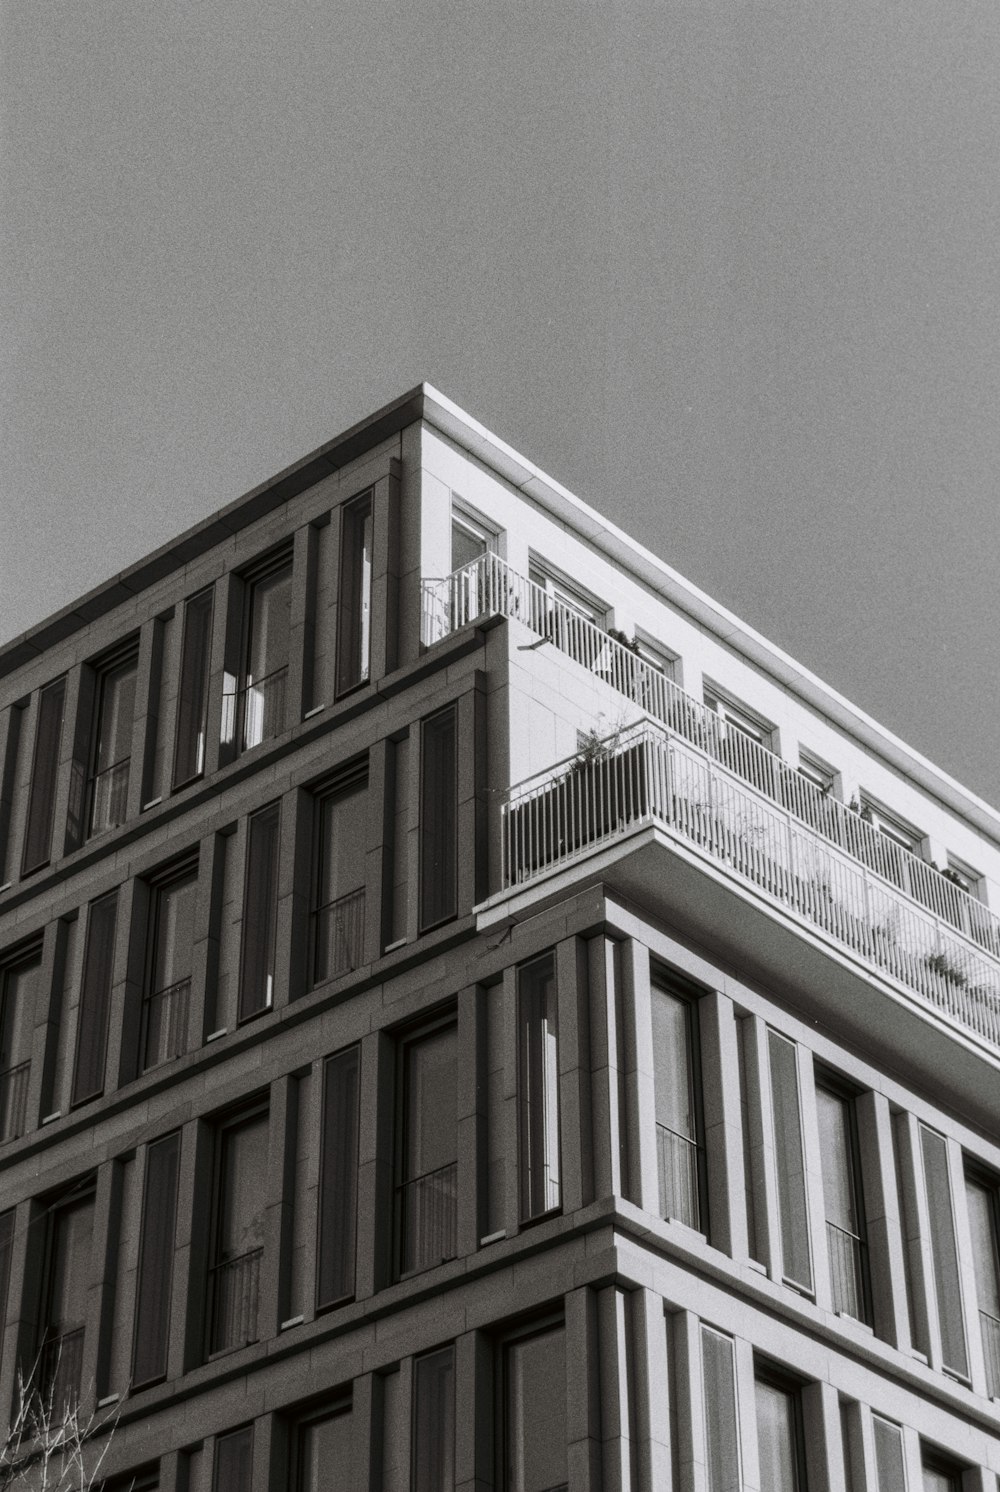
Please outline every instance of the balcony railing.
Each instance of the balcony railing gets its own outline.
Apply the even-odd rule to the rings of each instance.
[[[288,668],[284,666],[257,680],[252,681],[237,689],[225,691],[223,695],[222,720],[222,738],[224,742],[239,741],[238,750],[242,752],[280,735],[286,727],[286,691]]]
[[[51,1409],[54,1416],[61,1417],[67,1410],[75,1407],[80,1396],[85,1329],[81,1326],[61,1333],[49,1335],[43,1343],[39,1359],[39,1389],[43,1404]]]
[[[0,1143],[20,1138],[24,1134],[26,1115],[28,1085],[30,1072],[30,1059],[0,1072]]]
[[[937,1012],[995,1046],[1000,1046],[1000,962],[968,935],[837,846],[786,808],[770,800],[689,740],[648,722],[641,722],[606,739],[592,755],[578,755],[512,788],[502,809],[502,877],[504,890],[518,887],[646,824],[655,824],[727,870],[911,990]]]
[[[428,1269],[457,1255],[457,1163],[450,1163],[431,1172],[407,1182],[397,1187],[401,1245],[400,1267],[403,1274]]]
[[[517,619],[679,737],[686,740],[789,811],[819,835],[942,918],[988,952],[1000,957],[1000,918],[930,864],[884,835],[862,816],[829,795],[772,752],[688,694],[630,648],[514,570],[495,554],[485,554],[443,579],[423,582],[423,641],[428,646],[480,617],[499,615]]]
[[[1000,1397],[1000,1322],[990,1313],[979,1310],[986,1374],[987,1390],[991,1397]]]
[[[865,1301],[863,1243],[858,1236],[827,1220],[827,1241],[833,1310],[865,1323],[868,1319]]]
[[[126,821],[128,793],[130,774],[130,757],[126,757],[97,773],[90,780],[90,835],[97,835],[119,826]]]
[[[263,1249],[258,1248],[218,1264],[210,1272],[211,1322],[209,1353],[228,1351],[258,1341],[260,1271]]]
[[[698,1146],[694,1141],[657,1122],[657,1149],[659,1184],[660,1215],[665,1219],[678,1220],[695,1229],[700,1229]]]
[[[365,922],[365,887],[360,887],[316,910],[313,914],[313,983],[317,984],[358,968],[363,961]]]
[[[144,1044],[144,1071],[182,1055],[187,1047],[191,979],[186,978],[145,996],[144,1016],[145,1029]]]

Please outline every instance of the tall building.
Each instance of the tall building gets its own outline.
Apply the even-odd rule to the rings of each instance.
[[[425,384],[0,650],[0,1305],[4,1304],[0,1403],[11,1404],[19,1364],[54,1400],[115,1420],[104,1471],[114,1486],[179,1492],[943,1492],[996,1492],[1000,1460],[1000,817]]]

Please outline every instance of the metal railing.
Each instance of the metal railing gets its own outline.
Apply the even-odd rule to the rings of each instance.
[[[85,1329],[83,1326],[46,1337],[39,1355],[39,1383],[42,1402],[58,1417],[69,1407],[74,1407],[80,1396]]]
[[[173,1059],[186,1052],[187,1044],[191,979],[189,977],[146,995],[144,1003],[144,1071]]]
[[[0,1072],[0,1143],[20,1138],[24,1133],[25,1128],[28,1085],[31,1065],[30,1059]]]
[[[457,1163],[453,1162],[404,1183],[397,1188],[397,1200],[400,1229],[400,1269],[403,1274],[423,1270],[455,1257],[457,1252]]]
[[[120,760],[92,776],[89,783],[90,801],[90,835],[97,835],[119,826],[126,821],[131,756]]]
[[[828,1220],[826,1224],[832,1303],[835,1311],[863,1322],[868,1321],[864,1283],[864,1261],[862,1239]]]
[[[699,1198],[699,1159],[697,1142],[657,1122],[657,1149],[660,1213],[663,1218],[680,1221],[695,1229],[700,1229],[701,1221]]]
[[[358,968],[363,961],[365,924],[365,887],[362,886],[317,909],[312,915],[313,969],[313,983],[317,984]]]
[[[286,721],[286,692],[288,668],[284,666],[257,680],[250,682],[236,689],[224,692],[222,710],[222,740],[229,742],[239,741],[238,750],[242,752],[277,736],[284,730]]]
[[[993,1397],[1000,1397],[1000,1321],[989,1313],[979,1310],[988,1394]]]
[[[932,865],[886,836],[864,817],[811,782],[773,752],[691,696],[626,645],[510,567],[495,554],[485,554],[444,579],[423,581],[422,641],[428,646],[480,617],[499,615],[519,620],[653,718],[771,798],[833,844],[948,922],[989,952],[1000,957],[1000,918]]]
[[[649,722],[640,722],[608,738],[592,752],[570,758],[512,788],[502,808],[502,881],[504,889],[517,887],[646,824],[656,824],[827,935],[914,992],[933,1009],[995,1046],[1000,1046],[1000,962],[947,918],[939,917],[807,825],[788,808],[776,804],[688,740]]]
[[[258,1248],[217,1264],[210,1272],[211,1324],[209,1351],[215,1353],[234,1349],[258,1341],[260,1270],[264,1248]]]

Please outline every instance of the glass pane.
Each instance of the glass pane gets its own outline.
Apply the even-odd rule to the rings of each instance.
[[[926,1196],[929,1219],[943,1364],[962,1376],[968,1376],[968,1362],[962,1316],[962,1300],[946,1144],[943,1137],[921,1125],[920,1130]]]
[[[506,1492],[545,1492],[565,1486],[567,1478],[566,1360],[564,1330],[560,1328],[509,1345],[506,1354]]]
[[[92,904],[89,917],[78,1023],[72,1098],[74,1104],[95,1096],[103,1090],[107,1032],[116,930],[117,892]]]
[[[704,1327],[701,1334],[708,1492],[740,1492],[740,1464],[733,1347],[733,1339]]]
[[[995,1201],[991,1190],[970,1178],[966,1178],[966,1192],[973,1251],[979,1310],[987,1312],[1000,1322],[1000,1284],[998,1280],[998,1268]]]
[[[251,1492],[252,1483],[253,1429],[249,1426],[221,1437],[216,1444],[216,1458],[214,1492]]]
[[[879,1492],[906,1492],[905,1472],[901,1431],[900,1427],[873,1415],[873,1426],[875,1457]]]
[[[253,583],[251,590],[247,669],[247,684],[257,683],[287,666],[289,655],[290,629],[291,567],[287,566]]]
[[[770,1383],[758,1380],[756,1386],[756,1410],[760,1472],[760,1486],[771,1492],[799,1492],[797,1432],[794,1398],[792,1394]]]
[[[48,1322],[49,1333],[54,1334],[85,1326],[91,1279],[91,1252],[94,1210],[92,1198],[73,1206],[61,1209],[55,1214]]]
[[[473,563],[488,550],[485,537],[474,529],[474,527],[453,516],[452,527],[452,550],[451,567],[453,571]]]
[[[651,991],[653,1053],[660,1205],[661,1216],[682,1221],[693,1227],[700,1227],[698,1185],[698,1155],[695,1120],[691,1031],[691,1008],[688,1002],[655,985]]]
[[[157,894],[156,936],[152,991],[164,990],[182,980],[189,980],[191,973],[197,881],[193,875],[160,888]]]
[[[787,1279],[811,1291],[812,1281],[797,1069],[796,1049],[793,1043],[772,1030],[768,1034],[772,1096],[772,1120],[778,1188],[783,1272]]]
[[[324,1069],[323,1123],[319,1207],[319,1255],[317,1285],[317,1304],[325,1307],[354,1293],[358,1145],[359,1051],[354,1047],[327,1060]]]
[[[237,1257],[264,1245],[265,1202],[263,1180],[267,1173],[268,1145],[268,1125],[266,1115],[224,1133],[223,1142],[221,1209],[217,1256],[221,1260]]]
[[[367,810],[368,806],[367,783],[323,800],[321,810],[321,839],[316,906],[324,907],[364,885],[365,877],[365,857],[367,842]]]
[[[373,526],[370,494],[344,507],[341,534],[340,590],[337,693],[342,693],[367,680],[370,669],[370,640]]]
[[[925,1465],[923,1469],[923,1482],[924,1492],[960,1492],[960,1477],[939,1468]]]
[[[417,1359],[414,1365],[412,1492],[454,1492],[455,1479],[454,1364],[454,1348],[449,1348]]]
[[[57,772],[59,763],[65,696],[65,680],[60,680],[43,689],[39,698],[39,711],[29,797],[22,870],[24,875],[46,863],[50,857]]]
[[[816,1087],[816,1100],[822,1162],[824,1197],[827,1220],[846,1231],[857,1234],[859,1230],[854,1188],[852,1144],[849,1105],[846,1099],[822,1087]]]
[[[133,1368],[133,1384],[141,1384],[166,1374],[167,1365],[178,1170],[180,1154],[180,1136],[174,1134],[150,1146],[148,1152],[136,1299]]]
[[[528,1219],[560,1206],[559,1110],[558,1097],[558,1041],[554,960],[550,954],[518,971],[519,1144],[522,1215]]]
[[[253,816],[249,821],[246,882],[243,923],[243,941],[239,1007],[241,1021],[273,1005],[274,990],[278,857],[280,812],[278,804]]]
[[[455,915],[457,904],[457,786],[456,709],[451,708],[424,722],[422,734],[422,764],[420,831],[420,925],[427,928]]]
[[[457,1039],[453,1026],[409,1045],[407,1051],[405,1143],[405,1180],[411,1180],[455,1161],[457,1152],[456,1077]]]
[[[299,1433],[299,1492],[333,1492],[337,1487],[349,1488],[357,1485],[351,1410],[345,1409],[338,1413],[302,1426]]]
[[[190,599],[185,608],[181,669],[178,697],[174,784],[180,785],[201,774],[204,769],[213,602],[212,591]]]
[[[134,718],[134,709],[137,663],[133,660],[104,675],[102,682],[100,717],[95,771],[100,772],[130,756]]]

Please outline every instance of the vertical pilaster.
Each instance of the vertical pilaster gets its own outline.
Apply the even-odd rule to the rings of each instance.
[[[596,1297],[594,1290],[584,1287],[570,1292],[565,1298],[565,1325],[567,1417],[567,1460],[568,1482],[575,1492],[601,1492],[602,1456],[600,1408],[599,1342]]]
[[[149,886],[143,881],[131,878],[118,888],[113,980],[110,999],[104,1092],[111,1092],[132,1080],[142,1068],[139,1050],[145,971],[149,897]]]
[[[385,935],[386,909],[391,919],[392,877],[392,845],[393,825],[390,805],[393,779],[393,744],[383,737],[370,747],[366,826],[365,861],[365,925],[363,958],[366,963],[374,963],[379,958],[386,943],[393,940]]]
[[[772,1488],[761,1486],[757,1429],[755,1368],[752,1343],[737,1336],[734,1342],[738,1414],[743,1475],[743,1492],[773,1492]]]
[[[391,1280],[393,1231],[385,1222],[392,1216],[392,1129],[395,1059],[393,1043],[383,1032],[374,1032],[363,1038],[361,1045],[361,1105],[359,1135],[359,1152],[356,1299],[366,1299]]]
[[[590,1066],[586,946],[582,940],[572,938],[561,941],[556,948],[555,965],[558,1017],[558,1045],[562,1190],[561,1194],[562,1210],[569,1214],[593,1199],[593,1167],[590,1104]]]
[[[741,1076],[739,1050],[732,1000],[718,992],[712,992],[702,997],[698,1006],[702,1064],[704,1122],[708,1185],[708,1211],[710,1235],[713,1246],[740,1260],[746,1259],[748,1251],[742,1119],[740,1109]]]
[[[300,997],[309,988],[309,905],[312,868],[312,839],[314,800],[311,794],[300,788],[294,788],[282,795],[280,806],[275,961],[274,1008],[280,1008]]]
[[[178,1196],[172,1307],[168,1359],[168,1378],[176,1378],[204,1361],[207,1339],[206,1312],[212,1197],[215,1163],[215,1134],[208,1125],[197,1119],[183,1126]]]
[[[677,1440],[675,1459],[679,1477],[678,1492],[708,1492],[708,1480],[705,1432],[704,1390],[701,1364],[700,1321],[689,1311],[678,1311],[671,1316],[671,1337],[673,1368],[674,1419]]]
[[[802,1125],[803,1158],[810,1251],[812,1259],[814,1296],[817,1306],[828,1311],[833,1309],[830,1269],[827,1238],[825,1197],[812,1052],[800,1044],[796,1044],[798,1082]]]
[[[639,1492],[634,1472],[638,1449],[633,1440],[631,1392],[635,1389],[632,1368],[632,1301],[630,1295],[615,1286],[608,1286],[596,1292],[599,1346],[599,1390],[602,1454],[602,1492]]]
[[[781,1282],[784,1276],[772,1117],[772,1106],[767,1026],[758,1016],[746,1016],[743,1025],[745,1058],[744,1067],[750,1153],[751,1200],[753,1205],[757,1254],[771,1278]]]
[[[482,1067],[480,1059],[480,992],[475,985],[460,991],[458,999],[456,1116],[457,1120],[457,1252],[460,1257],[476,1253],[480,1234],[480,1200],[485,1178],[480,1167],[480,1136],[483,1127],[479,1112]]]
[[[53,1069],[61,999],[65,948],[65,926],[61,920],[48,923],[44,930],[36,1007],[32,1014],[31,1062],[25,1112],[25,1132],[36,1129],[50,1110]]]
[[[637,1492],[674,1492],[672,1472],[672,1451],[669,1410],[671,1386],[663,1299],[653,1291],[643,1288],[634,1292],[632,1298],[632,1327],[635,1369],[634,1377],[635,1477]]]
[[[287,1075],[273,1081],[270,1087],[268,1152],[268,1171],[265,1184],[265,1244],[260,1283],[260,1314],[258,1334],[262,1340],[277,1336],[282,1322],[288,1316],[293,1210],[297,1116],[296,1078]]]
[[[942,1368],[939,1324],[930,1237],[930,1225],[924,1183],[918,1120],[910,1113],[899,1113],[894,1119],[894,1137],[896,1142],[903,1204],[903,1236],[907,1271],[910,1285],[916,1341],[910,1344],[926,1355],[932,1367],[938,1370]]]
[[[877,1336],[906,1352],[911,1347],[906,1288],[906,1262],[897,1191],[893,1145],[892,1119],[887,1099],[880,1093],[866,1091],[855,1099],[858,1123],[860,1159],[868,1239],[874,1327]]]
[[[602,935],[587,941],[587,984],[590,994],[591,1091],[592,1097],[593,1190],[595,1198],[628,1195],[628,1159],[622,1099],[624,1087],[622,1033],[619,1021],[621,945]]]
[[[839,1398],[837,1392],[830,1383],[816,1382],[804,1386],[801,1396],[808,1479],[810,1492],[847,1492]]]
[[[483,1333],[474,1331],[461,1335],[455,1342],[456,1424],[455,1492],[493,1492],[494,1482],[493,1470],[494,1396],[492,1344]]]
[[[135,692],[135,710],[132,733],[126,807],[126,820],[131,821],[139,816],[144,798],[144,790],[147,784],[147,752],[151,738],[154,748],[159,689],[160,645],[163,625],[155,619],[150,619],[141,626],[139,635]]]
[[[659,1215],[659,1177],[656,1144],[656,1118],[653,1055],[651,994],[648,950],[633,938],[624,943],[621,959],[626,1077],[626,1128],[630,1175],[631,1200],[648,1212]]]
[[[286,704],[284,726],[286,731],[297,726],[310,706],[307,700],[311,667],[312,612],[313,608],[311,554],[315,547],[315,531],[310,524],[297,528],[293,536],[292,577],[289,625],[289,649],[286,682]]]
[[[967,1205],[962,1149],[956,1140],[949,1138],[946,1142],[947,1165],[954,1217],[960,1293],[971,1386],[976,1393],[988,1395],[986,1367],[976,1291],[976,1268]]]
[[[20,866],[19,847],[13,838],[13,823],[19,751],[25,714],[24,702],[15,702],[0,714],[0,886],[7,886],[18,876]]]
[[[503,973],[503,1085],[504,1117],[503,1128],[504,1152],[507,1159],[505,1170],[505,1184],[506,1198],[505,1221],[507,1236],[512,1237],[518,1233],[521,1219],[521,1193],[520,1124],[518,1086],[518,1006],[517,969],[509,966]]]

